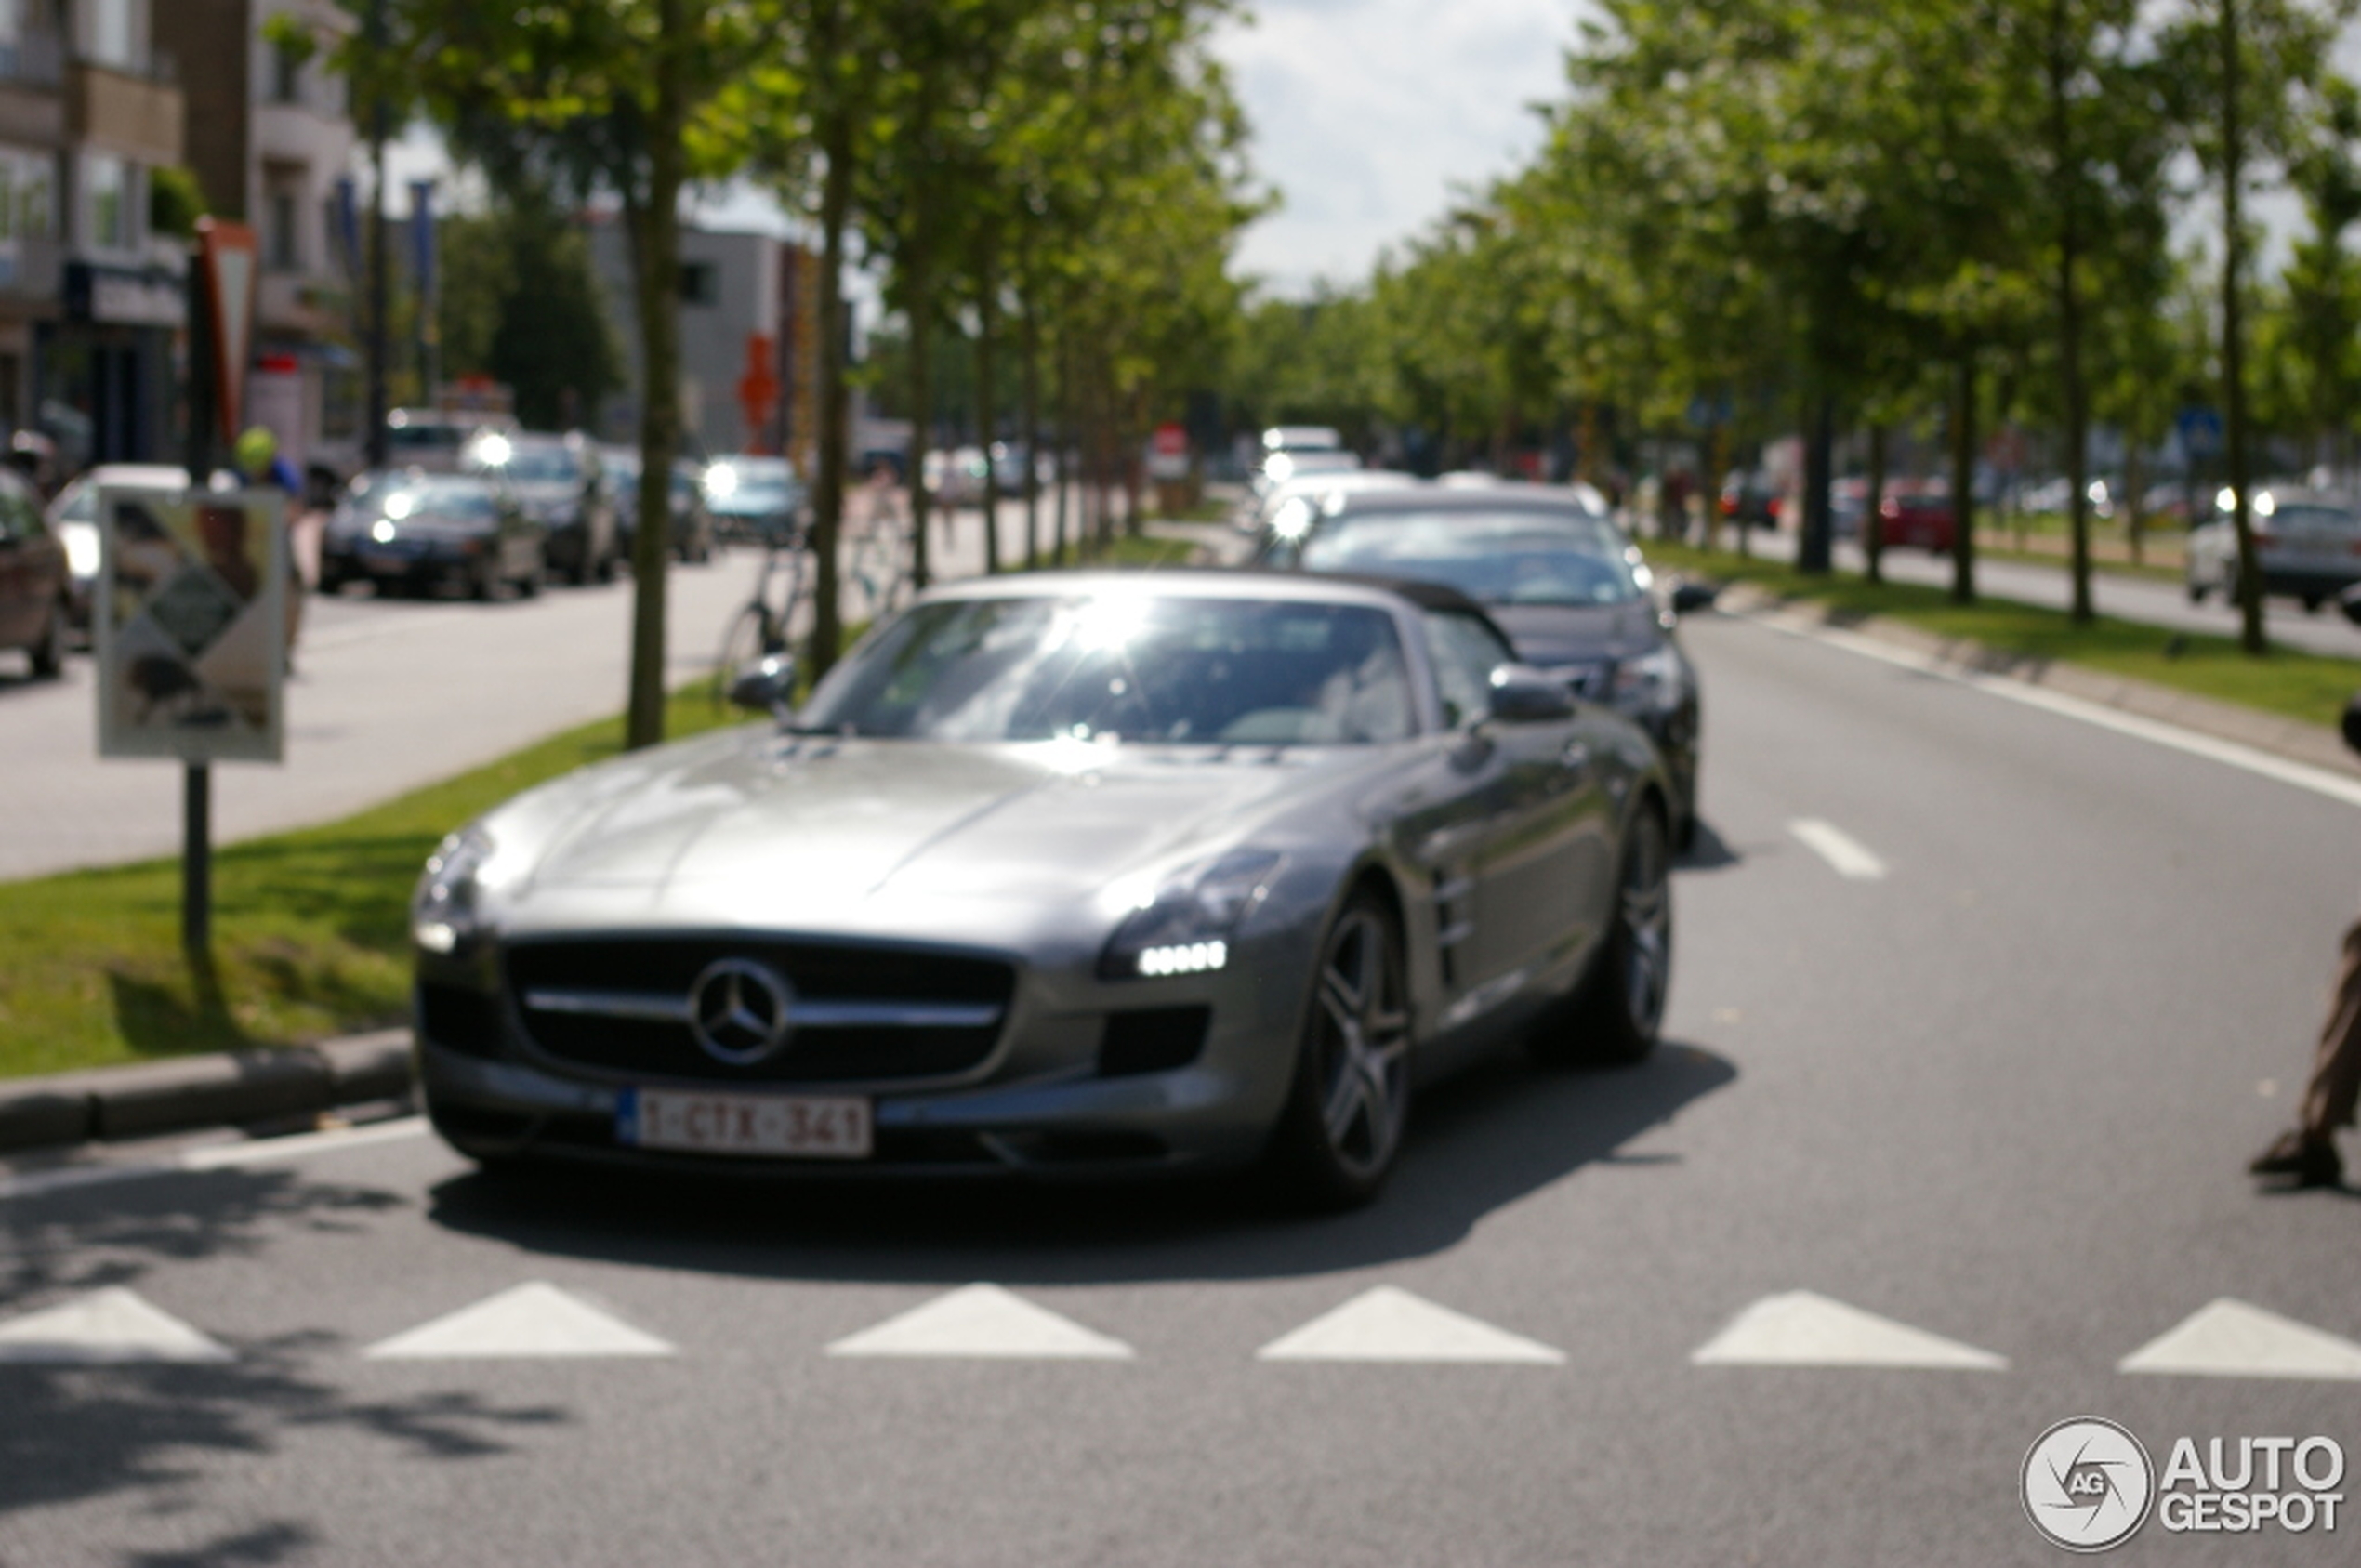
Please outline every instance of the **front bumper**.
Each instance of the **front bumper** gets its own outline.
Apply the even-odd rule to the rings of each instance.
[[[699,1061],[687,1072],[603,1066],[551,1053],[509,991],[473,994],[474,1008],[451,1009],[447,992],[420,987],[416,1035],[420,1083],[434,1127],[458,1151],[481,1160],[541,1159],[799,1179],[1152,1177],[1246,1166],[1260,1156],[1292,1086],[1303,996],[1304,955],[1291,940],[1267,946],[1253,969],[1243,962],[1214,975],[1107,982],[1078,971],[1022,973],[988,1054],[971,1066],[913,1080],[864,1079],[842,1072],[802,1080],[769,1072],[735,1081]],[[860,1095],[871,1103],[875,1153],[862,1162],[653,1151],[618,1140],[618,1097],[632,1087],[735,1094]],[[1125,1055],[1136,1020],[1155,1013],[1201,1013],[1190,1049],[1150,1058]]]

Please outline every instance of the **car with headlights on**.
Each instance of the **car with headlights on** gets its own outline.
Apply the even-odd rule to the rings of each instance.
[[[2277,486],[2255,490],[2249,520],[2263,594],[2296,598],[2309,613],[2361,581],[2361,511],[2346,497],[2306,488]],[[2189,533],[2184,560],[2185,587],[2191,602],[2200,602],[2216,590],[2234,604],[2237,599],[2239,561],[2235,524],[2230,515],[2234,494],[2225,488],[2216,496],[2217,516]]]
[[[20,649],[27,654],[31,676],[46,680],[61,673],[65,651],[71,572],[69,548],[50,527],[38,493],[28,480],[13,470],[0,471],[0,649]]]
[[[614,507],[601,479],[599,449],[579,433],[558,434],[487,431],[473,439],[462,459],[462,471],[485,480],[543,529],[549,570],[576,586],[611,581],[622,557]]]
[[[937,589],[872,629],[793,713],[586,768],[521,796],[451,834],[429,860],[412,901],[416,1036],[425,1105],[442,1137],[478,1161],[581,1160],[786,1174],[1098,1177],[1177,1173],[1265,1162],[1309,1198],[1342,1205],[1371,1197],[1393,1165],[1417,1086],[1510,1040],[1556,1059],[1634,1061],[1656,1039],[1670,973],[1669,788],[1654,744],[1635,724],[1521,666],[1482,608],[1447,587],[1290,574],[1182,571],[1010,574]],[[782,661],[749,672],[739,696],[768,704],[793,680]]]
[[[1642,726],[1661,749],[1671,784],[1675,841],[1685,848],[1695,830],[1701,731],[1699,678],[1678,639],[1675,613],[1710,602],[1711,593],[1683,586],[1660,598],[1640,551],[1581,492],[1537,485],[1493,488],[1370,491],[1334,494],[1317,507],[1280,514],[1258,547],[1256,561],[1269,568],[1389,575],[1444,583],[1481,603],[1511,641],[1520,662],[1560,678],[1576,696],[1614,706]]]
[[[785,543],[797,534],[806,500],[805,487],[791,463],[785,458],[741,455],[709,463],[703,477],[704,494],[716,533],[721,538],[772,544]]]
[[[544,526],[481,478],[410,469],[370,471],[352,480],[323,531],[319,590],[334,596],[353,581],[368,581],[379,593],[423,593],[446,587],[488,601],[508,586],[527,598],[538,592],[546,569]]]

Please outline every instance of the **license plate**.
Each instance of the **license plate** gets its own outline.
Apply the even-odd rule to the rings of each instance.
[[[631,1147],[718,1153],[810,1158],[864,1159],[872,1153],[872,1117],[869,1100],[857,1097],[778,1096],[634,1089],[618,1097],[616,1140]]]
[[[399,553],[378,552],[365,552],[361,560],[364,569],[374,573],[400,573],[407,571],[410,563],[406,557]]]

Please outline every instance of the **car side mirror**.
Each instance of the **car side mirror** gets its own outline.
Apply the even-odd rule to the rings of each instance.
[[[796,667],[791,656],[772,653],[738,670],[728,692],[732,705],[756,712],[780,713],[791,705],[796,679]]]
[[[1574,696],[1566,682],[1523,665],[1501,665],[1492,673],[1489,692],[1489,718],[1505,724],[1519,724],[1561,721],[1573,717],[1577,708]]]
[[[1675,615],[1682,615],[1713,607],[1718,596],[1721,585],[1695,580],[1683,580],[1675,585],[1670,595],[1670,608]]]

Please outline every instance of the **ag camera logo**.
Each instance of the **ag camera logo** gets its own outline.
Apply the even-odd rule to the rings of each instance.
[[[2117,1424],[2093,1416],[2060,1421],[2043,1432],[2027,1452],[2021,1473],[2021,1497],[2027,1518],[2046,1538],[2065,1550],[2080,1553],[2104,1552],[2132,1537],[2146,1521],[2155,1494],[2155,1471],[2147,1450],[2130,1431]]]

